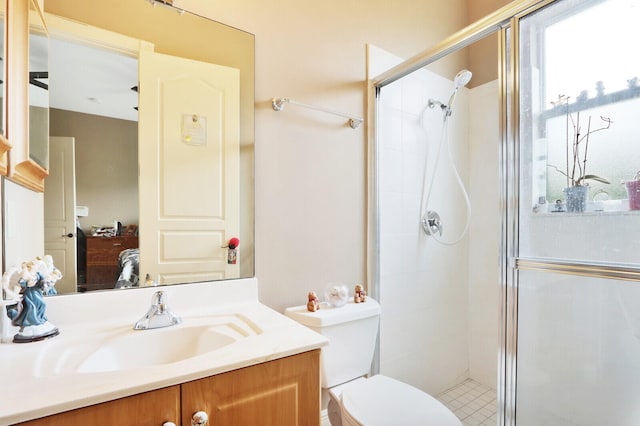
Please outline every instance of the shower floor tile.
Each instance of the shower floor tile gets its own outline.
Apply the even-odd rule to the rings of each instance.
[[[438,395],[437,398],[455,414],[462,422],[464,426],[496,426],[497,422],[496,411],[496,390],[481,384],[471,379],[469,379]]]

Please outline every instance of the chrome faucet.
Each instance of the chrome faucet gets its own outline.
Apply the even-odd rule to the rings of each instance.
[[[166,295],[164,291],[157,291],[152,295],[151,306],[146,314],[139,320],[135,324],[133,328],[136,330],[142,330],[166,327],[178,324],[182,322],[182,319],[170,310],[166,302]]]

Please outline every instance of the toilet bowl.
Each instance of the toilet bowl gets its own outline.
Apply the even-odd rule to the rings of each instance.
[[[406,426],[418,425],[425,426],[461,426],[462,424],[458,418],[439,401],[421,390],[407,384],[383,375],[376,375],[369,378],[360,378],[346,384],[340,389],[339,394],[330,390],[332,401],[339,405],[341,422],[332,421],[332,425],[354,426],[358,425],[375,426],[401,425]]]
[[[379,323],[380,305],[374,300],[368,297],[364,303],[356,303],[352,301],[341,307],[334,307],[323,303],[318,311],[311,312],[303,305],[285,309],[285,315],[329,338],[329,345],[321,349],[321,380],[323,389],[327,389],[330,397],[328,415],[332,426],[387,426],[391,425],[406,426],[462,426],[460,420],[440,402],[426,393],[412,386],[383,375],[375,375],[367,378],[373,358]]]

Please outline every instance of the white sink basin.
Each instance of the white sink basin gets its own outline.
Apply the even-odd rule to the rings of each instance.
[[[210,352],[235,342],[236,338],[216,331],[215,327],[201,326],[176,328],[147,330],[131,332],[107,341],[97,350],[90,355],[77,367],[76,372],[85,373],[103,372],[172,363]]]
[[[142,368],[178,362],[216,351],[247,337],[261,333],[260,329],[244,316],[232,315],[185,319],[182,324],[164,328],[144,330],[134,330],[129,326],[125,326],[103,331],[102,335],[87,339],[76,337],[72,343],[68,341],[63,345],[52,340],[40,354],[33,371],[37,377],[43,377],[60,374],[77,373],[99,373]]]

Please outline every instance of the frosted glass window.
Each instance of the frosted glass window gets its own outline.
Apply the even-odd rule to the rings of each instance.
[[[637,124],[640,105],[640,55],[627,54],[638,49],[634,45],[640,37],[640,3],[636,0],[616,0],[600,1],[567,0],[556,2],[520,20],[520,132],[519,136],[520,186],[519,211],[520,230],[519,255],[587,261],[637,263],[640,250],[640,229],[637,225],[640,213],[640,192],[634,193],[638,203],[633,208],[627,187],[634,184],[640,165],[640,128]],[[577,183],[586,194],[584,201],[575,205],[567,192]],[[580,141],[574,151],[574,140]]]
[[[640,3],[636,0],[587,1],[569,0],[555,3],[521,21],[521,80],[521,118],[525,124],[521,138],[526,147],[523,158],[530,173],[526,195],[522,207],[543,214],[573,213],[565,188],[577,185],[584,186],[587,192],[585,206],[579,213],[619,212],[633,210],[626,182],[635,180],[640,167],[640,128],[637,124],[637,112],[640,107],[640,55],[630,53],[637,50],[636,42],[640,37]],[[640,209],[640,193],[635,208]]]

